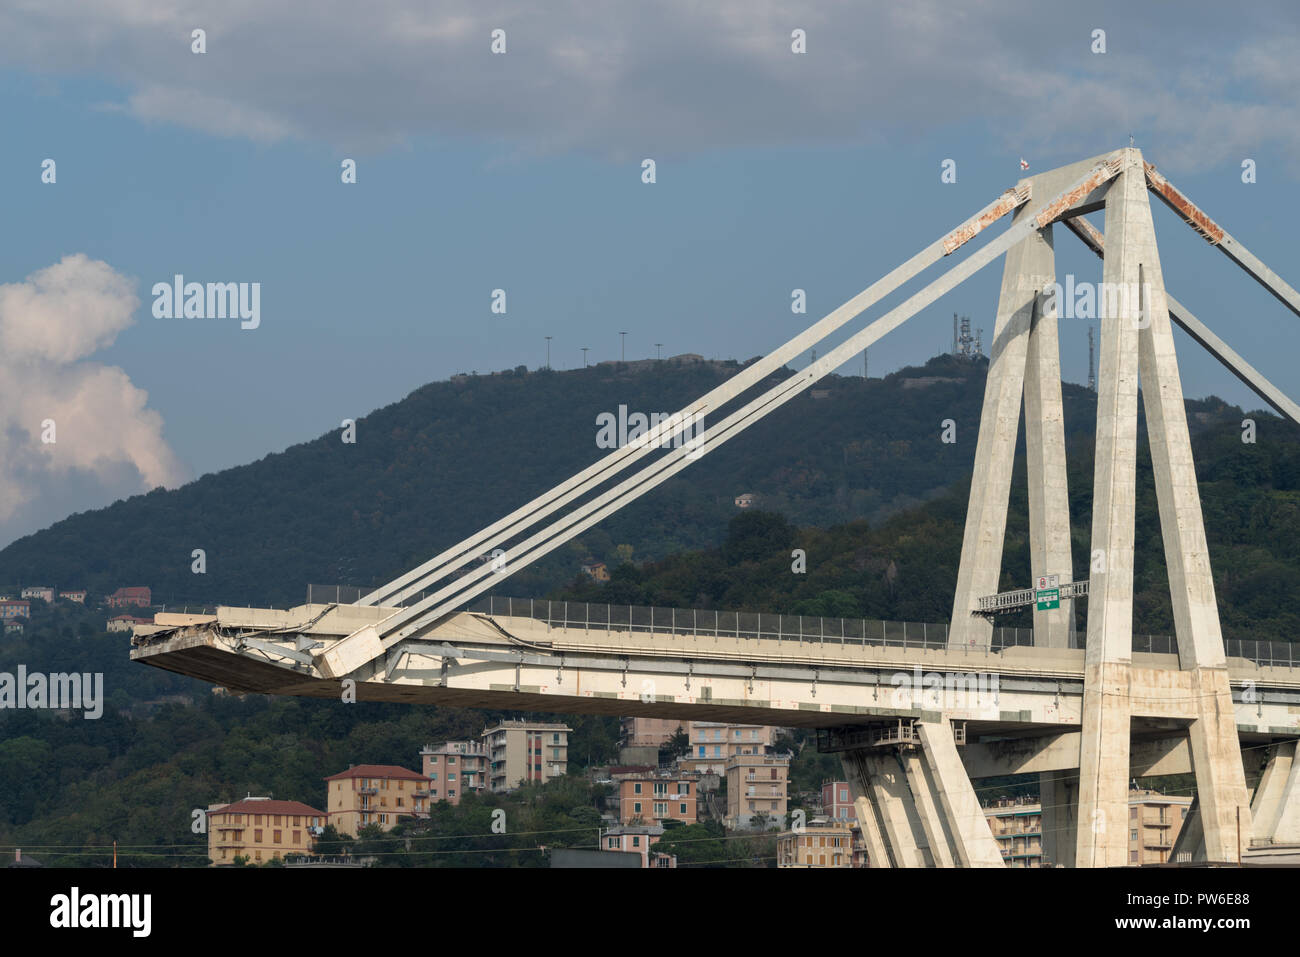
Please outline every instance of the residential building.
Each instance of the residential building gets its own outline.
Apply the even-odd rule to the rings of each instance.
[[[857,828],[846,821],[816,817],[798,832],[788,831],[779,835],[777,842],[777,867],[782,868],[843,868],[866,867],[866,853]]]
[[[606,564],[602,561],[590,559],[582,563],[581,568],[582,572],[594,581],[601,582],[606,582],[610,580],[610,575]]]
[[[697,781],[677,776],[660,776],[643,774],[624,777],[616,781],[619,819],[622,823],[659,823],[667,819],[676,820],[688,825],[697,822]]]
[[[137,624],[151,624],[152,620],[148,618],[139,617],[128,614],[122,614],[109,619],[106,624],[106,631],[113,632],[131,631],[132,627]]]
[[[30,603],[24,600],[4,599],[0,599],[0,619],[20,618],[30,618]]]
[[[1172,849],[1191,806],[1192,798],[1185,796],[1167,796],[1151,790],[1135,789],[1130,791],[1128,829],[1129,865],[1163,864],[1170,861]],[[1053,862],[1044,860],[1042,848],[1042,816],[1040,803],[1032,799],[1003,799],[984,810],[1008,867],[1039,867],[1049,864],[1072,867],[1073,861]]]
[[[430,803],[444,800],[453,805],[458,805],[465,794],[481,792],[487,788],[487,751],[482,741],[449,741],[436,745],[426,745],[421,752],[423,775],[430,780]]]
[[[46,586],[29,586],[22,589],[21,594],[21,598],[26,599],[39,599],[51,604],[54,600],[54,588]]]
[[[621,717],[622,743],[624,747],[659,747],[666,743],[680,727],[685,732],[690,722],[677,719],[669,719],[634,717]]]
[[[509,791],[527,783],[542,783],[566,774],[568,735],[573,730],[562,724],[519,721],[502,721],[483,732],[482,737],[489,761],[489,786],[493,792]]]
[[[821,802],[822,814],[831,820],[856,822],[856,806],[851,797],[851,791],[847,781],[836,781],[828,780],[823,783],[821,790]]]
[[[603,830],[600,840],[601,849],[607,851],[621,851],[627,853],[639,853],[642,859],[642,868],[677,868],[676,856],[651,851],[654,844],[658,842],[665,832],[664,827],[657,825],[622,825]]]
[[[726,768],[727,790],[727,814],[724,824],[729,828],[748,828],[762,825],[764,830],[771,826],[784,826],[787,816],[789,756],[754,754],[737,754],[728,760]]]
[[[214,866],[233,864],[236,857],[243,857],[254,864],[293,853],[310,854],[315,838],[324,826],[326,814],[300,802],[276,800],[263,797],[249,797],[233,803],[211,805],[207,811],[209,857]]]
[[[84,604],[87,597],[87,592],[83,589],[76,589],[78,590],[59,591],[59,597],[66,600]]]
[[[131,606],[144,607],[150,607],[152,603],[150,587],[145,586],[131,586],[118,589],[105,600],[109,607],[127,607]]]
[[[22,634],[24,630],[24,626],[23,622],[16,619],[10,619],[4,621],[4,630],[5,634]]]
[[[681,769],[694,772],[724,774],[729,758],[738,755],[763,755],[773,746],[778,728],[774,727],[697,721],[692,721],[689,730],[690,750],[678,763]]]
[[[1136,789],[1129,792],[1129,865],[1162,864],[1170,861],[1173,847],[1190,810],[1192,800],[1191,796],[1168,796],[1152,790]]]
[[[328,790],[327,805],[328,820],[339,832],[355,836],[362,827],[377,823],[385,832],[410,817],[428,817],[431,781],[423,775],[399,766],[366,764],[351,767],[346,771],[325,778]]]
[[[1041,805],[1037,800],[1021,798],[1011,799],[1002,799],[983,810],[1007,867],[1039,867],[1043,866],[1042,847],[1042,822]]]
[[[735,497],[734,502],[735,506],[743,509],[754,507],[757,503],[757,497],[752,493],[743,493]]]

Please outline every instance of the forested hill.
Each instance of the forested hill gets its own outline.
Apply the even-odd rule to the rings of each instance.
[[[597,445],[597,416],[675,411],[741,369],[739,362],[665,362],[609,363],[567,372],[517,370],[432,383],[356,422],[355,443],[346,443],[338,430],[253,463],[204,477],[175,491],[158,490],[67,519],[0,550],[0,584],[42,583],[103,593],[124,585],[150,585],[158,602],[216,602],[282,606],[302,602],[306,582],[371,585],[393,577],[496,519],[605,454]],[[830,377],[545,561],[514,576],[507,588],[515,594],[539,594],[571,579],[588,555],[614,566],[629,555],[635,563],[721,543],[738,494],[754,493],[761,508],[782,513],[797,526],[827,526],[864,519],[874,524],[969,480],[987,364],[945,356],[881,379]],[[1295,434],[1272,418],[1260,417],[1259,444],[1240,443],[1241,412],[1212,399],[1188,404],[1199,442],[1227,443],[1215,469],[1232,471],[1266,459],[1270,470],[1294,459]],[[1072,451],[1090,457],[1095,396],[1081,387],[1065,386],[1066,420]],[[193,574],[191,554],[198,547],[206,554],[206,574]],[[945,419],[954,423],[956,442],[942,442]],[[1252,515],[1233,514],[1234,528],[1249,528]],[[1259,481],[1295,488],[1271,472]]]

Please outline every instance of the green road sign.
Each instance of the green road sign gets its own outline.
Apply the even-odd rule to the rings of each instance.
[[[1045,588],[1036,591],[1036,610],[1042,611],[1058,609],[1060,606],[1060,592],[1059,588]]]

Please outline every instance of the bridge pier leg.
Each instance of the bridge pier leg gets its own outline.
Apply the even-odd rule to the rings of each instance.
[[[1088,608],[1080,762],[1080,789],[1076,867],[1125,866],[1128,862],[1128,794],[1130,745],[1133,577],[1136,484],[1139,304],[1128,295],[1119,298],[1117,316],[1109,311],[1102,319],[1097,398],[1091,569]],[[1143,168],[1136,150],[1125,150],[1123,169],[1105,195],[1106,248],[1103,263],[1103,289],[1131,290],[1141,288],[1143,257],[1155,253],[1141,222],[1141,209],[1149,214]]]
[[[943,719],[936,722],[918,721],[916,725],[920,736],[924,758],[947,821],[948,831],[952,837],[957,865],[965,867],[1005,867],[1004,860],[968,775],[958,753],[950,722]]]
[[[850,751],[844,754],[841,761],[854,800],[856,816],[866,849],[868,868],[888,868],[893,866],[884,838],[875,805],[871,798],[871,792],[861,752]]]
[[[896,867],[924,867],[932,864],[925,842],[924,833],[898,760],[892,752],[868,751],[863,757],[871,795],[877,809]]]
[[[1198,716],[1188,728],[1208,861],[1233,862],[1239,858],[1238,844],[1248,844],[1251,832],[1250,810],[1216,598],[1168,306],[1147,192],[1142,188],[1141,202],[1131,204],[1124,240],[1138,260],[1139,295],[1146,303],[1138,328],[1139,362],[1151,457],[1181,668],[1191,674],[1191,693]],[[1144,169],[1135,164],[1131,176],[1145,178]]]
[[[1291,741],[1272,746],[1251,807],[1254,844],[1300,843],[1300,761],[1296,760],[1297,742]]]
[[[955,859],[952,847],[953,842],[945,818],[937,804],[938,794],[924,759],[913,749],[899,755],[906,775],[907,780],[929,847],[934,866],[942,868],[955,867]]]
[[[1077,770],[1041,772],[1039,776],[1043,860],[1059,867],[1075,867],[1077,842],[1079,782]]]
[[[1055,269],[1049,229],[1036,232],[1007,250],[976,447],[974,471],[969,500],[948,642],[950,648],[989,648],[992,642],[992,621],[972,615],[979,597],[995,593],[998,589],[1031,326],[1044,281]],[[1016,213],[1013,223],[1032,215],[1033,200]]]

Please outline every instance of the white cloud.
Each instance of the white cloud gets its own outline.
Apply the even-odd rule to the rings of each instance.
[[[106,264],[77,253],[34,273],[23,282],[0,284],[0,523],[9,523],[22,510],[33,508],[44,514],[40,499],[71,479],[83,486],[93,482],[119,493],[127,475],[136,491],[180,483],[186,471],[162,436],[162,416],[147,407],[147,395],[119,368],[83,360],[109,345],[132,321],[132,314],[139,305],[133,283]],[[54,442],[46,442],[46,422],[52,422]]]
[[[623,156],[735,146],[908,138],[950,128],[956,136],[987,128],[1016,155],[1026,143],[1091,153],[1126,141],[1130,131],[1166,165],[1250,155],[1272,147],[1300,155],[1300,122],[1294,92],[1300,84],[1297,15],[1286,0],[1227,6],[1205,0],[1171,6],[1110,0],[1045,13],[1040,2],[733,0],[611,4],[558,0],[543,5],[472,0],[377,0],[361,10],[341,0],[237,1],[209,7],[189,0],[42,0],[0,10],[0,57],[45,72],[96,72],[126,86],[124,107],[142,119],[171,121],[211,133],[262,140],[291,136],[319,139],[344,148],[382,148],[422,134],[488,138],[524,150],[580,150]],[[507,30],[509,53],[489,54],[490,31]],[[190,30],[207,30],[207,54],[190,53]],[[808,53],[790,53],[790,31],[807,30]],[[1107,32],[1106,54],[1089,50],[1096,27]]]

